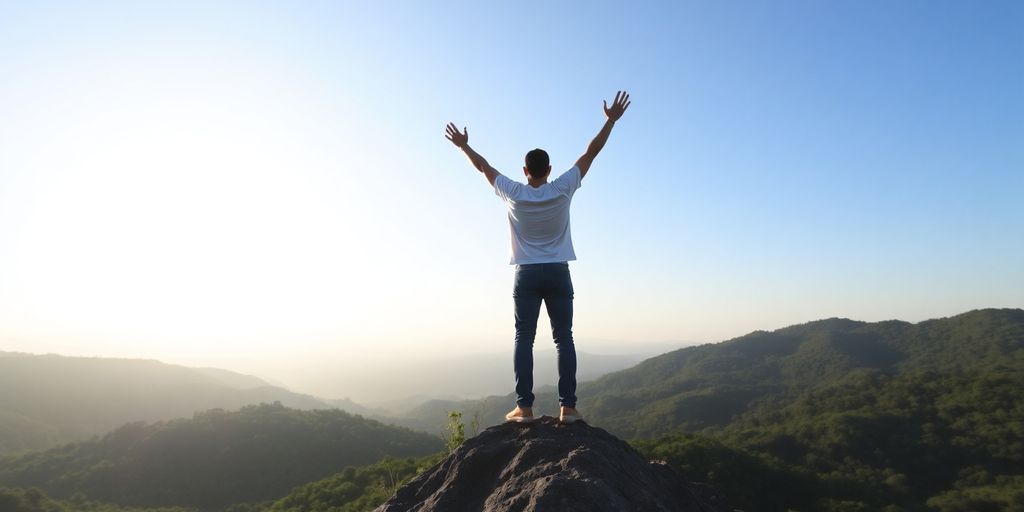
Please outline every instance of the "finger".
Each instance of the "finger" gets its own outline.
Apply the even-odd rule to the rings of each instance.
[[[630,101],[627,101],[623,106],[622,110],[625,111],[631,103]]]
[[[620,100],[620,104],[624,104],[628,102],[629,100],[629,94],[624,92]]]
[[[607,101],[605,100],[603,100],[604,110],[607,111],[608,109]]]
[[[621,91],[617,91],[617,92],[613,101],[613,105],[619,102],[620,97],[621,95]]]

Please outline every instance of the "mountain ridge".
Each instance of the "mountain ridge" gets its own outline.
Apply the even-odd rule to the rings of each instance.
[[[197,369],[148,359],[81,357],[44,354],[5,353],[0,359],[0,432],[6,434],[0,440],[0,455],[45,449],[61,443],[86,439],[94,435],[104,434],[126,423],[141,421],[156,421],[190,417],[197,412],[214,408],[231,409],[266,402],[279,402],[299,409],[334,408],[338,406],[317,398],[270,385],[258,378],[221,369]],[[38,435],[41,429],[48,433],[44,436]]]
[[[1024,339],[1024,310],[1011,308],[975,309],[958,315],[913,323],[897,320],[866,322],[836,317],[795,324],[771,331],[759,330],[729,340],[681,348],[645,360],[632,367],[578,385],[580,404],[588,418],[617,435],[626,438],[657,436],[680,429],[690,431],[720,427],[751,407],[807,390],[861,367],[898,373],[918,365],[946,371],[968,364],[977,369],[1006,360],[1010,352],[1023,350],[1005,338]],[[514,405],[514,395],[508,394],[476,400],[436,401],[413,410],[404,418],[395,418],[395,423],[414,428],[443,424],[446,409],[477,415],[485,425],[500,422],[508,408]],[[546,407],[557,408],[557,393],[552,386],[538,388],[536,404],[542,414]],[[985,347],[972,348],[970,341],[985,342]],[[630,418],[647,418],[640,423]],[[1009,333],[1000,333],[997,329],[1009,329]]]
[[[291,409],[277,403],[247,406],[233,412],[215,409],[195,414],[192,418],[148,423],[128,423],[103,436],[42,451],[0,458],[0,487],[40,488],[54,498],[66,499],[80,493],[90,499],[122,505],[149,507],[186,506],[217,511],[234,504],[279,498],[295,486],[341,471],[346,467],[373,463],[385,456],[404,457],[429,455],[443,449],[439,438],[352,415],[338,409],[306,411]]]
[[[899,321],[865,322],[837,318],[796,324],[771,331],[757,331],[725,342],[686,348],[652,358],[635,367],[580,386],[580,402],[590,422],[620,437],[632,437],[634,445],[649,458],[664,460],[693,480],[711,483],[744,510],[812,510],[843,512],[852,510],[941,511],[1007,510],[1013,504],[1024,504],[1024,399],[1024,311],[1017,309],[985,309],[913,324]],[[327,479],[310,483],[276,502],[267,511],[300,512],[310,503],[378,505],[398,480],[411,477],[427,460],[400,459],[345,471]],[[513,401],[505,395],[474,402],[430,402],[422,410],[445,415],[448,410],[461,410],[469,431],[474,423],[496,424]],[[537,413],[554,409],[554,391],[538,389]],[[254,505],[240,510],[261,511],[267,508]],[[437,431],[447,418],[442,417],[435,424]]]

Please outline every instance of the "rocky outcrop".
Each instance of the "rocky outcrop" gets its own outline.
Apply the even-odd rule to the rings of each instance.
[[[715,512],[732,510],[710,487],[689,482],[664,463],[648,461],[626,443],[605,431],[582,423],[563,425],[553,418],[545,417],[531,424],[504,424],[492,427],[466,442],[445,459],[404,486],[374,512],[518,512],[523,511],[556,512],[692,511]]]

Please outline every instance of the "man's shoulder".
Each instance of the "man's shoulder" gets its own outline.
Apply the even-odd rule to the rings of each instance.
[[[514,194],[522,185],[522,184],[511,179],[504,175],[499,173],[495,178],[493,184],[496,194],[506,198]]]
[[[503,186],[507,187],[511,187],[522,186],[522,184],[504,175],[499,173],[495,178],[495,186],[498,186],[499,182]]]
[[[568,191],[572,191],[580,187],[582,178],[580,170],[578,166],[575,165],[560,175],[551,183],[558,188]]]

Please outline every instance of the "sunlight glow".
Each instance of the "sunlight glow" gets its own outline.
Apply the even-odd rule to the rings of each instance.
[[[18,281],[5,286],[27,310],[49,312],[33,326],[51,332],[55,326],[104,338],[158,337],[196,341],[263,339],[325,329],[349,316],[366,316],[353,299],[371,275],[345,271],[363,257],[346,244],[366,237],[376,226],[356,216],[360,200],[333,200],[344,172],[316,143],[325,131],[300,110],[312,106],[272,100],[277,90],[261,76],[240,76],[191,74],[187,89],[175,83],[117,83],[117,77],[80,77],[74,107],[39,148],[21,148],[29,156],[22,172],[47,181],[32,199],[29,217],[22,220],[14,246]],[[225,83],[256,83],[242,92],[225,90]],[[202,350],[218,350],[203,342]],[[220,350],[238,349],[230,343]],[[334,151],[346,151],[335,142]]]

